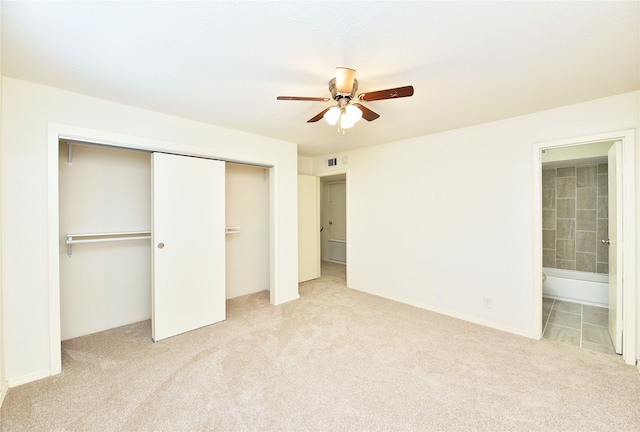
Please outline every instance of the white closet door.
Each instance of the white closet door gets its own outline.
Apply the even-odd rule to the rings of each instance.
[[[152,248],[153,252],[152,325],[152,338],[156,341],[225,320],[225,163],[220,161],[156,153],[152,155]]]
[[[320,182],[318,177],[303,175],[298,175],[298,283],[318,278],[321,276],[320,223]]]

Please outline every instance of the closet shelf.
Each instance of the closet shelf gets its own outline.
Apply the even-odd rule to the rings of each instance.
[[[74,244],[103,242],[151,239],[151,231],[134,231],[132,232],[100,233],[80,234],[67,234],[67,238],[66,242],[67,246],[67,253],[70,258],[72,255],[72,245]],[[225,234],[236,234],[240,233],[240,227],[233,226],[225,227]]]
[[[72,254],[72,245],[75,244],[85,243],[108,242],[114,241],[137,240],[151,239],[151,231],[134,231],[132,232],[100,233],[82,234],[67,234],[67,253],[70,258]]]

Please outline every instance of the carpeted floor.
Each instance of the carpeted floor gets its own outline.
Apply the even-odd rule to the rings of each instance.
[[[267,291],[228,301],[227,321],[156,343],[150,341],[150,322],[143,322],[63,342],[63,374],[10,389],[0,412],[1,431],[392,431],[640,431],[640,375],[635,367],[624,364],[619,357],[586,350],[547,340],[533,340],[472,324],[345,288],[343,265],[323,266],[323,278],[300,285],[301,299],[278,307],[270,305]]]

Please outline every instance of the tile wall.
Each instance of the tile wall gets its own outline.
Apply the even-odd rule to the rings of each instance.
[[[608,274],[608,246],[600,241],[608,238],[608,167],[606,163],[589,165],[570,165],[552,168],[543,168],[542,174],[543,192],[543,266],[547,267]]]

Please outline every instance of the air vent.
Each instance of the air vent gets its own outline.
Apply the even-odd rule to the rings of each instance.
[[[337,164],[337,158],[332,158],[327,160],[327,163],[329,167],[338,165]]]

